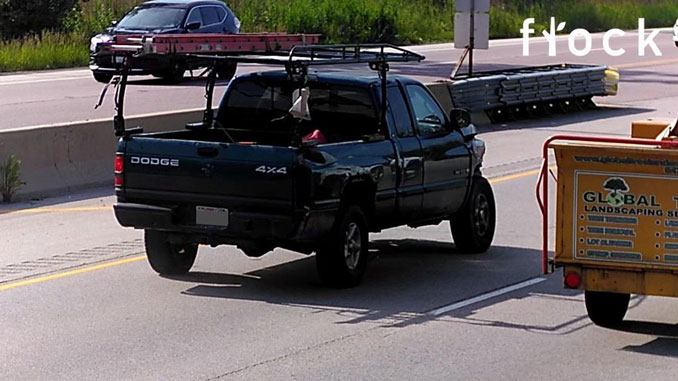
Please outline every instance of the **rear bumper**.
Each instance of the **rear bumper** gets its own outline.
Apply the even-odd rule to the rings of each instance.
[[[678,273],[674,267],[663,269],[655,269],[639,267],[620,267],[612,265],[603,266],[579,265],[566,264],[562,275],[577,274],[582,281],[577,289],[591,291],[646,295],[670,297],[678,297]],[[569,288],[566,283],[564,287]]]
[[[141,204],[127,203],[116,203],[114,207],[115,215],[118,221],[122,226],[140,229],[161,230],[195,236],[198,241],[205,244],[239,244],[265,241],[277,246],[285,246],[289,244],[310,244],[316,242],[329,232],[334,222],[336,211],[331,209],[314,211],[306,210],[298,210],[285,215],[234,211],[230,212],[229,227],[195,225],[195,217],[174,209]]]
[[[165,71],[170,68],[170,59],[148,58],[134,60],[128,70],[131,75],[148,75]],[[120,65],[114,63],[114,59],[112,54],[97,55],[90,55],[90,60],[89,69],[95,72],[108,73],[113,74],[119,72]]]

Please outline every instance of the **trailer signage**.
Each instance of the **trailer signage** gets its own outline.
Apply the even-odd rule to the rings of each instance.
[[[678,178],[649,174],[620,174],[605,172],[575,171],[574,177],[573,230],[574,260],[625,262],[649,262],[656,265],[663,265],[666,255],[678,255],[678,198],[672,191],[678,189]]]

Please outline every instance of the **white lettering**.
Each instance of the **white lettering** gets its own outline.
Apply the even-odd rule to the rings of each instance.
[[[587,30],[579,28],[581,29],[576,29],[569,35],[568,39],[568,43],[571,53],[579,57],[583,57],[590,53],[592,45],[592,39],[590,34]],[[585,40],[585,47],[581,50],[577,48],[575,43],[576,39],[580,34]]]
[[[542,31],[542,33],[547,40],[549,44],[549,56],[555,57],[557,52],[556,47],[556,33],[565,29],[566,22],[561,22],[556,28],[556,22],[555,17],[551,17],[550,32],[545,31],[547,30]]]
[[[656,56],[662,56],[662,53],[654,42],[654,38],[659,34],[659,30],[653,31],[646,39],[645,30],[645,21],[644,17],[639,19],[638,40],[639,45],[638,48],[638,55],[642,57],[645,56],[645,49],[648,45]]]
[[[536,19],[532,18],[527,18],[529,19],[525,19],[523,23],[523,28],[519,30],[522,34],[523,38],[523,56],[529,56],[529,35],[535,32],[535,30],[531,28],[530,29],[530,25],[534,23]]]
[[[622,30],[614,28],[608,31],[604,34],[603,41],[603,46],[606,53],[611,56],[616,57],[620,56],[625,54],[626,50],[622,48],[618,49],[612,49],[610,43],[610,39],[615,36],[624,36],[626,33]]]

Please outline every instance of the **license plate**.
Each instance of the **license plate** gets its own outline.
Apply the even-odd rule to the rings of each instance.
[[[229,223],[229,210],[224,208],[206,207],[200,206],[196,206],[196,225],[216,226],[223,227],[228,227]]]
[[[122,56],[113,56],[113,62],[116,64],[122,64],[124,61],[124,57]]]

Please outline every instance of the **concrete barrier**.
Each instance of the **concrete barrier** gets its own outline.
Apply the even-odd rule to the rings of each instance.
[[[21,128],[0,131],[0,161],[13,154],[22,161],[21,170],[21,178],[26,184],[16,193],[15,200],[24,200],[66,194],[82,189],[98,186],[113,185],[113,160],[118,138],[114,137],[112,118],[98,120]],[[147,133],[181,128],[187,123],[202,120],[202,109],[184,111],[148,114],[126,118],[127,127],[142,126]],[[438,99],[447,113],[452,108],[452,100],[446,82],[427,85]]]
[[[4,130],[0,132],[0,162],[10,155],[14,155],[21,160],[21,178],[26,184],[16,193],[15,200],[23,200],[65,194],[84,188],[105,185],[112,185],[113,177],[113,159],[118,139],[114,136],[112,118],[98,120]],[[145,131],[154,132],[182,127],[189,122],[200,121],[202,117],[202,109],[142,115],[126,119],[128,127],[143,126]]]

